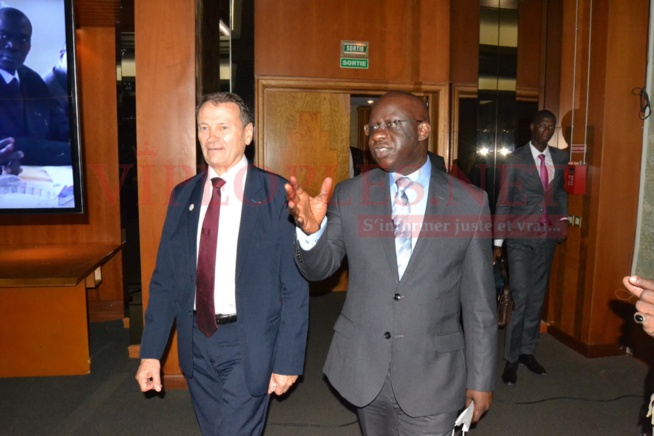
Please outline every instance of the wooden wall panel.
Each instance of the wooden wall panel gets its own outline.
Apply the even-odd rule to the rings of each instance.
[[[525,0],[519,2],[518,35],[517,66],[517,95],[537,95],[539,91],[541,75],[541,55],[544,20],[546,9],[544,9],[546,0]]]
[[[633,244],[636,228],[640,165],[643,122],[639,117],[636,99],[631,93],[632,88],[643,86],[647,57],[647,42],[646,37],[649,21],[649,0],[634,0],[630,2],[608,2],[607,57],[602,66],[606,71],[606,80],[597,93],[605,96],[603,110],[601,114],[604,125],[601,137],[595,131],[595,141],[603,141],[600,179],[598,217],[598,245],[595,265],[596,275],[592,288],[596,295],[592,300],[591,313],[599,318],[590,327],[589,344],[600,344],[616,341],[620,335],[620,328],[632,321],[631,317],[625,319],[611,307],[617,299],[615,290],[622,287],[621,279],[630,272],[633,253]],[[590,123],[598,119],[592,116]],[[605,322],[613,318],[613,323]],[[591,63],[591,72],[595,69]]]
[[[641,86],[645,71],[649,4],[646,0],[627,2],[595,1],[590,14],[590,0],[580,1],[577,42],[575,47],[575,4],[563,2],[563,36],[559,104],[561,127],[560,144],[576,143],[588,145],[587,161],[589,166],[588,189],[586,196],[570,196],[569,213],[581,217],[581,227],[571,227],[569,240],[557,253],[548,302],[548,319],[551,332],[586,355],[595,356],[620,353],[620,346],[628,339],[621,336],[632,321],[633,306],[620,299],[621,278],[630,273],[638,201],[640,158],[642,135],[642,122],[638,116],[638,106],[630,92],[633,87]],[[581,160],[584,156],[574,153],[571,160]]]
[[[83,280],[77,286],[55,287],[0,287],[0,299],[3,303],[0,307],[0,347],[4,356],[0,359],[0,377],[25,377],[75,375],[84,375],[90,373],[90,366],[88,324],[86,308],[85,284]],[[24,311],[27,306],[30,310]]]
[[[141,267],[142,273],[143,307],[147,308],[149,284],[154,267],[169,196],[174,185],[196,173],[195,108],[196,53],[195,48],[195,0],[135,0],[135,25],[138,30],[135,34],[136,86],[137,143]],[[175,340],[164,365],[164,372],[168,375],[180,375]]]
[[[407,83],[447,83],[449,76],[449,0],[418,0],[414,1],[378,0],[337,0],[318,2],[302,0],[258,0],[255,4],[255,72],[257,76],[321,77]],[[340,40],[360,40],[369,42],[370,64],[369,70],[340,69]]]
[[[74,0],[75,19],[77,27],[102,27],[113,28],[117,22],[121,21],[121,9],[129,6],[127,5],[122,5],[120,0]]]
[[[264,127],[265,146],[263,149],[266,168],[285,177],[295,176],[308,192],[318,192],[323,179],[329,176],[337,183],[349,177],[349,130],[342,127],[349,125],[350,118],[349,107],[349,94],[296,92],[288,91],[268,90],[264,96],[266,108]]]
[[[451,2],[450,45],[450,81],[455,84],[477,87],[478,83],[479,63],[479,26],[480,8],[478,0],[457,0]]]

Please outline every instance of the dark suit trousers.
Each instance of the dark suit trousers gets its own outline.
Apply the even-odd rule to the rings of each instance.
[[[270,395],[256,397],[251,395],[246,387],[240,349],[238,322],[219,326],[217,331],[211,338],[207,338],[197,327],[194,321],[193,338],[193,377],[187,380],[198,423],[203,436],[218,435],[250,436],[262,434],[265,423]]]
[[[556,245],[556,239],[544,237],[529,239],[508,239],[506,243],[509,269],[509,283],[514,303],[514,309],[509,323],[506,327],[506,333],[504,359],[509,362],[517,362],[519,354],[534,354],[539,340],[541,315],[544,299],[548,288],[551,265]]]
[[[368,405],[357,409],[360,426],[364,436],[411,436],[415,435],[434,436],[451,436],[457,416],[456,412],[418,417],[411,417],[402,410],[396,400],[393,390],[389,371],[381,391],[375,400]]]

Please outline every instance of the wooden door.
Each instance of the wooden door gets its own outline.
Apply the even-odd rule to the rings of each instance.
[[[268,88],[264,90],[261,102],[262,115],[258,117],[258,132],[256,148],[256,160],[259,165],[286,178],[296,176],[302,187],[312,195],[317,195],[324,177],[332,177],[335,184],[349,176],[350,112],[350,93],[328,92],[311,92]],[[341,272],[322,282],[310,284],[312,293],[320,293],[332,290],[345,290],[347,286],[346,273],[343,268]]]
[[[328,176],[334,178],[335,184],[349,176],[349,157],[350,115],[349,94],[342,93],[301,92],[268,89],[264,97],[263,132],[263,143],[257,144],[257,153],[262,152],[260,163],[263,167],[287,178],[292,175],[297,177],[304,189],[313,195],[318,192],[323,179]]]

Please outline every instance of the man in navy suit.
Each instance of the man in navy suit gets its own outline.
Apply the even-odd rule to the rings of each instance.
[[[501,257],[504,240],[507,251],[510,289],[514,304],[514,309],[509,323],[506,327],[506,335],[504,357],[506,364],[501,378],[508,385],[516,384],[518,364],[522,364],[535,374],[544,375],[547,371],[534,357],[539,338],[542,306],[549,283],[550,269],[557,241],[562,242],[567,238],[568,222],[568,197],[564,185],[564,170],[569,160],[567,152],[548,145],[556,129],[556,116],[548,110],[540,110],[534,117],[530,125],[531,142],[511,153],[501,171],[500,188],[495,214],[494,259]]]
[[[18,162],[24,165],[71,165],[71,150],[68,121],[64,112],[51,97],[47,85],[37,73],[24,65],[27,56],[31,49],[32,24],[24,13],[17,9],[9,7],[0,8],[0,162],[8,173],[17,174],[21,171]]]
[[[283,178],[249,165],[243,153],[253,138],[252,114],[240,97],[230,93],[218,93],[204,97],[197,110],[198,137],[208,169],[175,187],[171,197],[160,243],[155,270],[152,277],[140,352],[141,362],[136,377],[142,391],[162,389],[160,361],[167,344],[172,324],[176,322],[180,366],[187,380],[202,435],[257,435],[263,432],[270,394],[283,395],[303,372],[308,322],[308,285],[295,266],[293,253],[295,226],[288,214]],[[214,177],[222,179],[217,240],[214,244],[216,253],[211,322],[215,313],[215,333],[207,333],[200,322],[208,306],[196,291],[200,286],[199,263],[207,256],[199,256],[205,241],[201,234],[212,194]]]

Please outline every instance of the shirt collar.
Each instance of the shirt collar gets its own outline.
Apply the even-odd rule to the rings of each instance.
[[[208,183],[212,178],[219,177],[222,179],[228,184],[233,184],[237,180],[244,184],[245,177],[247,170],[248,163],[247,158],[243,155],[238,163],[221,175],[218,175],[212,167],[208,166]]]
[[[395,172],[390,173],[390,185],[394,185],[397,180],[402,177],[408,177],[412,182],[420,184],[423,187],[428,186],[431,175],[431,163],[429,157],[428,157],[425,163],[419,169],[412,173],[406,176]]]
[[[540,154],[544,154],[546,159],[546,160],[551,158],[551,154],[548,145],[543,152],[541,152],[533,145],[531,141],[530,140],[529,144],[532,155],[535,161],[538,161],[538,157]]]
[[[9,84],[9,81],[10,83],[12,79],[16,79],[20,84],[20,80],[18,75],[16,71],[16,73],[12,75],[6,71],[1,69],[0,70],[0,74],[6,83]]]

